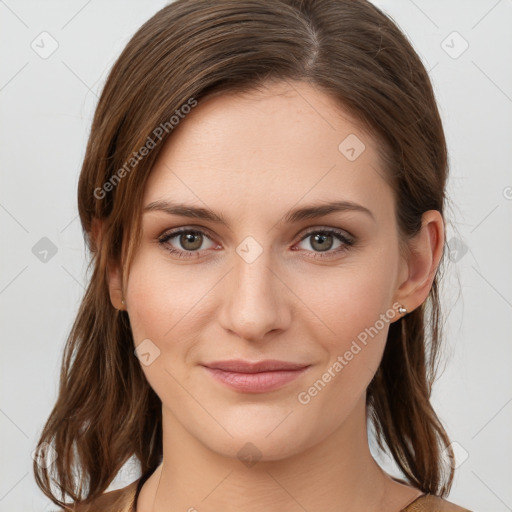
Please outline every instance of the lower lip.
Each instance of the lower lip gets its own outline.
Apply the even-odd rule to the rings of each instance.
[[[285,370],[271,371],[256,373],[242,373],[225,371],[212,368],[204,367],[214,378],[235,390],[242,392],[257,393],[267,392],[278,389],[297,378],[305,372],[308,366],[297,370]]]

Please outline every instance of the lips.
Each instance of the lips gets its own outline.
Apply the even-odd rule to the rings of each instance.
[[[246,373],[254,373],[284,370],[298,370],[310,366],[307,364],[295,363],[277,360],[265,360],[257,362],[253,362],[241,360],[228,360],[226,361],[220,361],[202,364],[202,365],[212,369],[217,369],[229,372]]]
[[[310,365],[276,360],[266,360],[257,362],[253,362],[240,360],[230,360],[228,361],[220,361],[203,364],[208,374],[221,383],[239,392],[256,393],[266,392],[278,389],[300,376],[308,369]]]

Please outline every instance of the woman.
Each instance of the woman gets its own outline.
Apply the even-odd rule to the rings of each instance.
[[[176,0],[145,23],[128,44],[111,71],[96,111],[79,182],[78,204],[85,237],[92,254],[93,273],[65,351],[58,399],[41,436],[34,471],[41,490],[65,510],[161,512],[172,510],[228,511],[327,510],[362,511],[466,510],[446,500],[454,476],[450,440],[429,401],[441,339],[438,281],[444,246],[443,214],[448,152],[429,76],[407,39],[390,19],[366,0],[218,0]],[[367,424],[374,427],[380,447],[390,452],[406,479],[393,478],[381,469],[368,449]],[[120,469],[133,455],[141,464],[141,477],[124,489],[104,493]],[[60,496],[51,489],[50,478],[58,484]]]

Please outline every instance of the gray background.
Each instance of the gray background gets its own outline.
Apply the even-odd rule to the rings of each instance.
[[[3,245],[0,254],[1,376],[0,399],[0,512],[47,511],[55,509],[34,484],[31,454],[55,399],[62,350],[84,290],[86,255],[76,208],[76,186],[94,108],[108,70],[136,28],[167,3],[163,1],[28,1],[0,0],[0,70],[1,148],[0,219]],[[448,315],[444,370],[434,388],[433,403],[455,446],[458,469],[450,500],[480,512],[512,511],[512,443],[510,433],[512,422],[511,322],[512,294],[511,252],[512,214],[512,0],[414,0],[375,0],[407,33],[430,73],[441,110],[449,146],[451,170],[449,193],[452,203],[447,236],[451,247],[444,298]],[[110,488],[125,486],[138,476],[135,464],[128,464]],[[379,458],[386,469],[393,470],[387,459]]]

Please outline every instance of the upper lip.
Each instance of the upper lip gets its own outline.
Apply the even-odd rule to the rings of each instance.
[[[212,369],[219,369],[224,371],[242,373],[258,373],[268,371],[291,370],[295,370],[302,369],[310,365],[307,364],[297,363],[277,360],[265,360],[254,362],[242,360],[226,360],[224,361],[217,361],[209,363],[203,363],[202,365]]]

